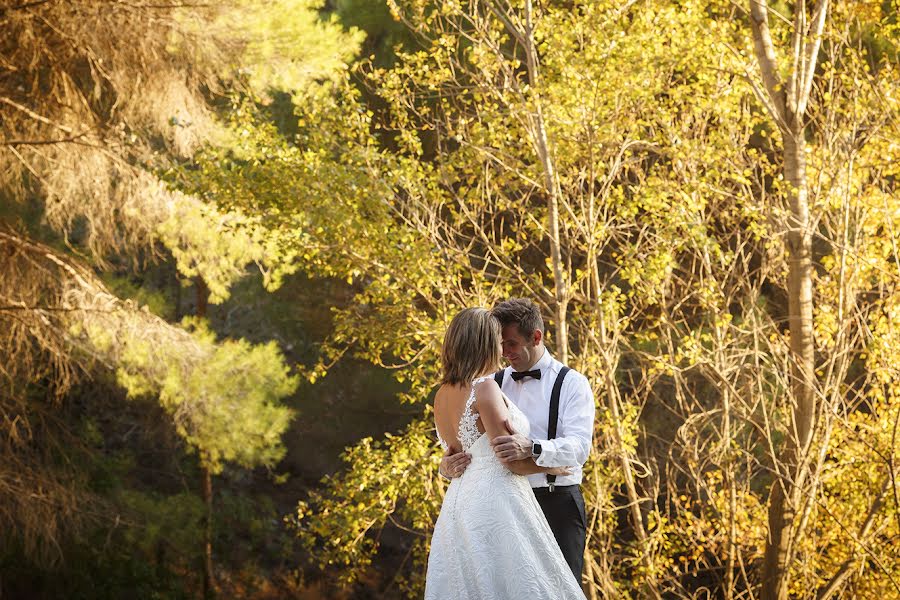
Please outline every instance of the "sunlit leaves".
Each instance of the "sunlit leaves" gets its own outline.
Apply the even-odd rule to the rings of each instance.
[[[320,490],[312,491],[309,498],[299,503],[296,515],[289,520],[306,546],[316,549],[315,557],[324,570],[334,568],[346,582],[353,581],[362,575],[373,560],[378,548],[377,535],[390,520],[405,524],[417,531],[429,531],[433,526],[445,484],[435,473],[441,450],[436,446],[431,429],[423,420],[414,423],[399,436],[388,435],[381,442],[366,438],[347,450],[343,457],[347,470],[338,477],[325,477]],[[420,573],[413,577],[415,591],[422,582]],[[417,551],[427,551],[427,544],[423,544]]]

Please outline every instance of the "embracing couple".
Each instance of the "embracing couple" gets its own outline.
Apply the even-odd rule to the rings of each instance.
[[[426,599],[507,599],[524,600],[585,598],[580,586],[586,530],[585,506],[580,490],[582,467],[590,452],[595,408],[592,391],[585,377],[554,359],[544,346],[544,326],[538,307],[528,299],[509,299],[491,309],[467,308],[454,317],[445,335],[441,355],[444,376],[434,402],[435,429],[445,454],[440,466],[441,475],[451,479],[433,535],[426,576]],[[497,372],[502,356],[511,365]]]

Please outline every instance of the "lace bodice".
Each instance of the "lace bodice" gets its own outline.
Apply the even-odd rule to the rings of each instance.
[[[458,439],[464,452],[469,452],[484,434],[478,430],[477,424],[478,416],[472,409],[475,401],[476,386],[493,377],[489,375],[475,379],[472,383],[466,403],[458,425]],[[509,409],[511,425],[519,432],[528,435],[530,427],[527,418],[517,407],[507,399],[506,403]],[[438,439],[441,446],[445,451],[450,446],[437,432]],[[488,452],[493,455],[487,447]]]

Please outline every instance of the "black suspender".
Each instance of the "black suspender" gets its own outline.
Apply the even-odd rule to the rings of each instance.
[[[556,437],[558,421],[560,396],[563,382],[570,368],[564,365],[560,370],[554,383],[551,394],[549,410],[548,431],[548,439],[552,439]],[[505,369],[502,369],[494,374],[494,379],[498,386],[502,388],[502,384],[505,376]],[[556,477],[555,475],[547,475],[549,490],[551,493],[554,489]]]
[[[559,410],[560,395],[563,382],[570,367],[563,366],[557,376],[552,389],[549,410],[548,433],[548,439],[556,438]],[[554,490],[556,475],[547,475],[548,486],[551,493]]]

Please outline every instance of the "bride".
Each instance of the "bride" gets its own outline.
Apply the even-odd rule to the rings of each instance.
[[[492,376],[499,366],[501,355],[501,332],[499,323],[485,308],[469,308],[457,313],[446,332],[442,348],[443,378],[434,403],[436,431],[442,447],[471,453],[471,462],[462,476],[451,480],[434,530],[427,569],[425,598],[429,600],[474,599],[583,599],[584,595],[566,562],[525,475],[535,473],[567,474],[566,469],[538,467],[531,458],[503,465],[490,447],[490,439],[508,433],[505,421],[516,431],[528,434],[530,426],[524,414],[503,395]]]

